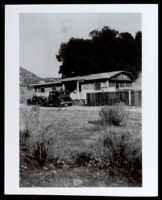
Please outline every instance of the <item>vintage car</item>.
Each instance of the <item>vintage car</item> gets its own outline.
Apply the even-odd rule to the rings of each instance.
[[[43,103],[41,102],[43,102],[47,99],[46,96],[37,96],[34,94],[32,98],[27,99],[27,105],[39,105]]]
[[[32,98],[27,99],[27,104],[30,105],[36,105],[40,104],[40,98],[34,94]]]
[[[69,91],[65,90],[55,91],[57,90],[49,92],[49,96],[47,98],[44,102],[44,106],[72,106],[73,102],[71,98],[70,99]]]
[[[48,106],[71,106],[73,103],[72,99],[70,98],[69,91],[65,90],[55,91],[57,90],[53,91],[49,92],[49,93],[48,97],[44,96],[39,96],[39,97],[35,95],[31,98],[27,100],[27,104],[29,105],[33,105]]]

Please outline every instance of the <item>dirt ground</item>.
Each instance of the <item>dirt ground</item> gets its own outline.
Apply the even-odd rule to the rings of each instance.
[[[92,111],[97,112],[103,107],[105,106],[86,106],[72,105],[74,106],[66,107],[40,107],[42,111],[43,110],[60,110],[58,111],[62,110],[63,112],[63,110],[76,111]],[[141,107],[127,106],[126,105],[126,109],[132,112],[140,112],[142,111]],[[24,109],[22,108],[29,110],[30,110],[31,106],[27,106],[26,104],[20,104],[20,109]]]

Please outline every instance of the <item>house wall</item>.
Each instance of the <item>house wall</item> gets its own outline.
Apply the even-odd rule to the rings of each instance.
[[[109,81],[107,80],[103,80],[105,81],[96,81],[92,83],[85,83],[81,85],[81,91],[83,99],[86,99],[86,94],[92,92],[99,92],[110,91],[114,91],[115,89],[115,87],[109,87]]]
[[[78,89],[76,88],[77,89],[72,92],[71,91],[70,97],[73,99],[86,99],[87,93],[92,93],[93,91],[93,93],[97,92],[95,93],[102,92],[112,92],[125,89],[131,89],[132,87],[131,88],[131,83],[121,82],[120,84],[120,82],[118,83],[119,87],[118,90],[116,87],[117,81],[112,82],[108,80],[101,81],[97,81],[97,80],[93,82],[87,82],[89,83],[82,82],[78,84],[82,85],[80,86],[81,90],[80,92],[76,90]],[[97,87],[95,86],[98,85]]]
[[[42,86],[36,87],[33,89],[33,93],[37,95],[38,96],[46,96],[46,97],[50,94],[48,93],[54,90],[59,90],[63,87],[61,86],[56,86],[52,85],[50,86],[46,87],[48,86]],[[41,91],[42,87],[44,91]]]
[[[73,99],[86,99],[87,93],[104,92],[112,92],[124,89],[130,89],[132,88],[130,84],[131,84],[132,81],[128,74],[120,74],[116,76],[115,76],[109,80],[104,79],[102,80],[92,80],[86,81],[82,80],[78,81],[72,81],[62,82],[62,85],[38,86],[33,87],[35,88],[33,92],[34,93],[38,96],[48,96],[50,91],[56,90],[60,90],[61,88],[65,90],[69,90],[70,92],[70,97]],[[44,88],[43,92],[42,90],[41,92],[41,88]],[[120,87],[117,87],[117,83],[118,85]]]
[[[123,74],[120,74],[112,78],[111,79],[111,80],[115,80],[120,81],[120,80],[125,81],[131,81],[131,79],[127,74],[121,73]]]

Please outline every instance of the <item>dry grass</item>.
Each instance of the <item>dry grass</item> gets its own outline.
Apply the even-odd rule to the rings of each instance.
[[[99,115],[101,118],[100,122],[104,124],[112,125],[117,126],[125,126],[128,119],[128,111],[126,111],[125,106],[125,105],[120,103],[120,104],[115,105],[111,106],[106,106],[100,109],[102,110],[99,111]]]
[[[32,106],[30,112],[24,111],[26,112],[23,112],[22,120],[24,125],[25,126],[21,127],[20,134],[20,145],[21,165],[25,162],[31,167],[36,167],[44,165],[47,162],[55,160],[59,155],[60,151],[61,148],[62,150],[62,145],[60,139],[60,132],[61,128],[60,124],[54,122],[43,125],[42,124],[40,120],[40,110],[39,106]]]
[[[142,164],[142,149],[141,138],[139,137],[135,137],[132,133],[127,131],[123,132],[118,132],[112,131],[108,132],[106,131],[104,136],[103,139],[103,145],[104,149],[103,160],[107,162],[108,162],[108,168],[111,173],[120,173],[130,178],[135,177],[141,178]]]
[[[95,175],[91,171],[96,170],[101,175],[103,181],[106,186],[112,186],[113,184],[117,186],[124,186],[132,185],[132,180],[135,186],[140,185],[141,181],[132,178],[131,183],[127,176],[133,176],[131,171],[133,169],[130,163],[140,155],[141,151],[141,113],[137,112],[129,113],[129,117],[126,126],[118,126],[108,125],[108,126],[89,124],[88,121],[95,121],[99,120],[98,110],[95,111],[91,110],[71,110],[66,108],[58,109],[47,109],[36,107],[23,107],[20,112],[20,118],[21,124],[25,124],[25,126],[21,126],[21,134],[25,130],[31,130],[22,135],[22,145],[25,141],[30,151],[30,155],[36,158],[37,162],[36,166],[41,165],[47,167],[46,176],[43,168],[37,171],[42,174],[37,176],[37,182],[35,179],[31,181],[31,176],[34,176],[35,171],[31,170],[30,179],[25,176],[26,171],[21,171],[21,180],[22,186],[34,184],[36,186],[45,184],[40,179],[41,175],[46,180],[45,177],[49,177],[52,170],[51,163],[57,173],[52,177],[53,182],[49,183],[46,181],[46,185],[57,186],[57,185],[62,186],[64,185],[65,176],[69,181],[68,185],[74,186],[74,183],[69,180],[68,172],[66,169],[75,174],[76,168],[79,177],[82,172],[84,165],[88,171],[86,172],[89,177],[89,183],[82,182],[81,186],[94,186]],[[126,174],[124,174],[122,162],[128,162],[130,166],[129,166]],[[125,160],[121,159],[122,151],[120,150],[124,147],[125,149]],[[100,182],[100,178],[97,176],[96,180]],[[62,177],[62,184],[60,179],[56,179]],[[41,156],[44,152],[44,158]],[[119,165],[117,168],[114,164]],[[136,143],[139,139],[140,143]]]

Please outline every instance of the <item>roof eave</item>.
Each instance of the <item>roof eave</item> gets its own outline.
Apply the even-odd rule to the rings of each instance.
[[[53,82],[55,83],[51,83],[37,84],[33,84],[30,86],[34,87],[38,86],[42,86],[55,85],[62,84],[62,82]]]
[[[124,71],[120,71],[120,72],[108,78],[109,80],[115,77],[116,76],[121,75],[119,74],[124,73],[129,74],[133,82],[134,78],[133,76],[130,72]]]

